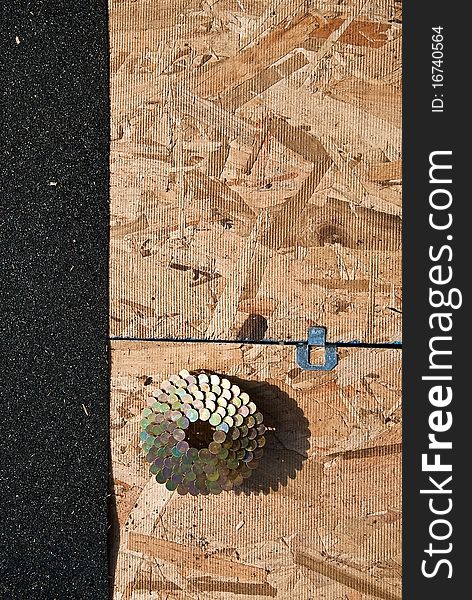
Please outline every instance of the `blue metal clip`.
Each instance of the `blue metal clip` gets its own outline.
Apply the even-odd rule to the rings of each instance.
[[[322,327],[310,327],[308,331],[308,339],[307,343],[303,343],[297,344],[296,351],[296,364],[301,368],[305,370],[316,371],[328,371],[333,369],[336,367],[338,360],[335,344],[326,344],[326,329]],[[310,361],[310,348],[313,346],[325,348],[325,359],[323,364],[312,364]]]

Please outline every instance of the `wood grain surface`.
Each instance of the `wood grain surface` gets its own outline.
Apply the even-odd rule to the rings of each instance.
[[[110,331],[114,338],[165,339],[169,342],[111,341],[112,546],[112,576],[115,600],[260,600],[273,597],[282,600],[400,600],[401,587],[401,350],[339,348],[339,364],[333,372],[306,372],[296,366],[294,346],[233,343],[221,344],[217,340],[305,340],[309,326],[326,326],[328,341],[390,342],[401,338],[401,3],[394,0],[109,0],[112,141],[111,174]],[[181,369],[204,369],[229,375],[255,399],[270,429],[263,462],[240,491],[211,496],[183,497],[155,483],[139,448],[139,421],[149,387]],[[214,340],[206,343],[177,342],[184,339]]]
[[[295,366],[293,347],[207,343],[143,343],[119,341],[113,343],[111,421],[112,463],[114,483],[113,561],[116,600],[163,599],[261,600],[272,597],[287,600],[369,600],[373,598],[400,600],[401,588],[401,350],[341,349],[339,366],[332,372],[305,372]],[[139,421],[149,388],[180,368],[209,370],[227,374],[253,397],[269,428],[264,459],[240,492],[229,492],[214,496],[181,496],[164,488],[151,477],[139,446]]]
[[[109,0],[112,140],[111,145],[111,330],[112,336],[167,339],[304,340],[310,325],[326,326],[329,341],[387,342],[401,340],[401,4],[393,0],[307,0]]]

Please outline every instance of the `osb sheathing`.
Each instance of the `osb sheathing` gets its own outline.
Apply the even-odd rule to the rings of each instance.
[[[401,33],[399,5],[394,0],[327,2],[220,0],[140,0],[110,2],[110,31],[112,140],[111,147],[111,327],[113,335],[173,339],[255,339],[304,340],[310,325],[326,326],[329,341],[383,342],[401,340],[401,187]]]
[[[109,0],[112,140],[111,145],[111,336],[177,340],[304,340],[310,325],[326,326],[329,341],[391,342],[401,338],[401,4],[393,1],[249,1]],[[294,347],[232,344],[112,341],[111,429],[115,505],[112,566],[116,599],[211,599],[356,600],[400,598],[401,440],[400,350],[341,349],[339,366],[329,374],[301,371],[294,362]],[[242,492],[192,498],[171,493],[151,479],[138,444],[138,423],[150,384],[184,367],[225,373],[241,380],[262,408],[271,429],[264,461]]]
[[[111,434],[117,522],[113,561],[116,599],[169,599],[262,600],[270,596],[285,600],[366,600],[371,598],[400,599],[401,578],[401,350],[341,349],[339,366],[331,372],[308,373],[296,367],[293,348],[278,346],[196,343],[150,343],[121,341],[113,343],[112,366]],[[151,477],[139,446],[139,422],[144,400],[152,386],[179,369],[207,369],[227,374],[254,397],[269,429],[264,456],[259,466],[240,492],[229,492],[214,496],[181,496],[164,488]]]

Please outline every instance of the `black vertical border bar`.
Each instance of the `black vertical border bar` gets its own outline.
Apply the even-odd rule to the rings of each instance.
[[[55,1],[42,0],[5,0],[0,7],[2,55],[0,113],[3,126],[0,169],[1,187],[1,343],[2,349],[1,450],[0,598],[9,600],[56,599],[98,600],[108,598],[107,545],[108,449],[108,337],[109,113],[107,1],[103,0]]]
[[[469,5],[431,0],[427,2],[404,2],[404,44],[403,62],[404,84],[403,129],[404,151],[404,236],[403,245],[404,267],[404,394],[404,453],[403,596],[404,600],[462,598],[467,588],[469,555],[470,520],[468,516],[470,467],[468,463],[471,439],[469,361],[471,341],[466,278],[470,279],[470,191],[466,185],[466,175],[470,170],[469,160],[470,119],[468,109],[470,26]],[[452,374],[453,399],[449,407],[453,418],[452,429],[436,436],[453,444],[452,449],[441,451],[441,462],[452,463],[452,473],[427,473],[422,471],[422,453],[428,453],[429,416],[436,408],[429,403],[428,392],[434,382],[421,380],[423,375],[429,375],[429,341],[439,330],[430,328],[429,317],[433,312],[450,311],[453,320],[452,336],[452,343],[443,343],[443,349],[452,348],[453,371],[434,371],[437,375]],[[443,290],[454,287],[462,291],[464,304],[460,309],[432,308],[429,302],[429,288],[441,289],[429,280],[429,269],[438,264],[452,267],[453,279]],[[451,230],[437,232],[429,225],[429,195],[435,187],[447,187],[454,195],[450,211],[453,219]],[[452,150],[452,186],[431,185],[429,181],[430,152]],[[444,87],[433,89],[432,84],[432,27],[443,26],[444,41]],[[435,519],[449,520],[453,529],[450,537],[441,541],[431,537],[430,527]],[[452,474],[452,483],[443,487],[452,490],[452,494],[420,494],[421,489],[436,489],[428,476],[435,477],[440,484]],[[444,250],[439,262],[432,262],[428,255],[431,246],[435,257],[444,245],[450,245],[453,253],[452,260],[448,263],[449,251]],[[435,93],[444,100],[444,112],[434,114],[431,110]],[[434,515],[429,505],[430,497],[436,510],[448,508],[450,497],[453,503],[451,512],[446,515]],[[449,526],[435,524],[432,530],[436,536],[446,535]],[[433,577],[425,577],[422,571],[423,560],[428,574],[438,571]],[[447,563],[437,564],[440,559],[450,560],[452,572]],[[429,463],[434,460],[435,451],[429,450]],[[442,363],[450,362],[452,357],[446,356]]]

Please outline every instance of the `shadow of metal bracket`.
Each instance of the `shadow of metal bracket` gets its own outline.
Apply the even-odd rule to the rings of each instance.
[[[335,344],[326,344],[326,329],[322,327],[310,327],[308,331],[308,339],[306,343],[299,343],[296,347],[296,363],[301,369],[312,371],[330,371],[336,367],[338,360]],[[310,361],[310,351],[312,347],[322,347],[325,351],[324,362],[321,364],[312,364]]]

